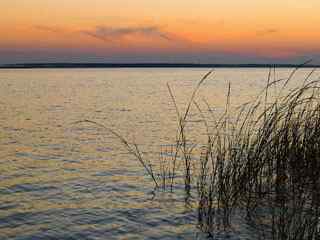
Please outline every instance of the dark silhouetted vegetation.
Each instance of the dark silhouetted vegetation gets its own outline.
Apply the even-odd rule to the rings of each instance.
[[[210,120],[204,112],[210,112],[210,106],[207,102],[208,109],[202,109],[195,101],[195,97],[202,84],[213,72],[207,73],[197,85],[188,102],[184,111],[178,109],[173,92],[168,84],[169,92],[177,113],[178,123],[176,143],[160,153],[160,165],[159,172],[155,172],[151,163],[143,159],[136,144],[130,145],[123,137],[112,131],[136,157],[153,180],[156,187],[173,191],[177,184],[182,184],[176,181],[178,171],[183,173],[185,190],[189,192],[192,188],[196,189],[198,196],[198,219],[200,229],[213,238],[218,231],[228,231],[232,229],[234,216],[241,216],[246,223],[254,229],[257,234],[256,238],[284,240],[302,239],[315,240],[320,239],[320,97],[319,80],[311,82],[310,77],[313,71],[294,88],[288,89],[288,84],[300,67],[296,67],[286,79],[271,79],[272,71],[271,69],[265,89],[252,101],[235,109],[231,107],[230,101],[232,86],[228,86],[225,109],[221,115]],[[201,145],[201,151],[197,151],[199,157],[194,157],[197,144],[188,141],[188,134],[186,126],[191,108],[199,113],[201,117],[207,132],[206,143]],[[271,94],[271,88],[277,86],[278,94]]]

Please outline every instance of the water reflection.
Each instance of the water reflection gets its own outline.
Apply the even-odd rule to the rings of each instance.
[[[148,239],[199,239],[208,237],[201,234],[197,226],[197,193],[191,190],[177,187],[174,192],[166,191],[153,191],[153,183],[133,156],[131,156],[115,137],[93,126],[87,125],[72,125],[75,121],[89,119],[106,125],[139,144],[145,156],[156,162],[159,157],[159,144],[173,144],[176,135],[176,113],[166,86],[168,81],[175,94],[178,107],[183,108],[196,83],[206,70],[201,69],[111,69],[43,70],[0,70],[0,77],[0,146],[0,239],[141,239],[141,235]],[[196,100],[206,108],[203,99],[210,103],[212,111],[215,115],[225,105],[227,84],[231,81],[232,91],[231,102],[237,103],[245,102],[263,86],[268,73],[268,69],[222,69],[217,71],[214,77],[205,83]],[[201,139],[206,131],[201,122],[198,114],[194,111],[187,128],[191,138]],[[287,74],[288,70],[279,71],[279,76]],[[305,74],[309,70],[303,70],[301,74]]]

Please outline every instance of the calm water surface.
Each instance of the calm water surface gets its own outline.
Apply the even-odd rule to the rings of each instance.
[[[183,191],[178,189],[173,193],[158,191],[154,192],[152,182],[139,164],[114,137],[107,132],[90,124],[74,124],[75,121],[87,119],[99,122],[115,130],[140,146],[145,156],[156,161],[161,146],[174,142],[177,117],[166,84],[169,83],[174,92],[178,107],[182,110],[197,82],[209,69],[42,69],[40,70],[0,70],[0,239],[206,239],[206,235],[201,234],[197,227],[196,193],[186,203]],[[247,101],[267,84],[268,69],[218,69],[203,85],[198,94],[196,99],[201,108],[207,109],[203,99],[209,102],[213,112],[220,113],[226,101],[226,95],[229,81],[231,85],[231,104],[238,105]],[[191,113],[188,127],[192,139],[200,139],[206,131],[195,107]],[[311,70],[301,69],[293,83],[298,84]],[[246,239],[250,234],[244,229],[240,233],[228,237],[238,239]],[[289,76],[289,68],[276,71],[276,78]]]

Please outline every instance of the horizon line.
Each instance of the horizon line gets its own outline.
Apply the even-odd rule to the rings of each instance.
[[[300,64],[282,63],[182,63],[156,62],[152,63],[136,62],[129,63],[105,62],[88,63],[82,62],[56,62],[40,63],[34,62],[36,63],[25,63],[3,64],[0,65],[0,69],[15,69],[48,68],[299,68],[320,68],[320,64],[312,64],[304,63]]]

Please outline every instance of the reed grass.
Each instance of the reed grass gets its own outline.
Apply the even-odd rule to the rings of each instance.
[[[199,105],[194,101],[195,95],[203,82],[211,73],[206,74],[197,85],[187,105],[185,114],[180,114],[175,102],[174,94],[168,85],[171,98],[176,108],[178,119],[178,134],[175,156],[181,155],[180,160],[184,161],[185,188],[188,192],[192,186],[191,179],[193,173],[197,183],[195,187],[198,192],[198,215],[199,227],[213,237],[216,231],[232,229],[232,220],[236,211],[242,210],[245,219],[249,225],[254,226],[261,239],[277,239],[281,240],[296,239],[320,239],[319,231],[320,221],[320,105],[319,80],[309,81],[314,69],[302,80],[302,84],[292,89],[287,89],[289,83],[301,67],[308,63],[308,61],[292,71],[287,78],[281,79],[272,78],[272,72],[275,73],[275,69],[270,69],[266,86],[254,100],[238,108],[238,112],[233,112],[233,122],[230,115],[231,84],[228,85],[227,97],[225,110],[220,117],[213,119],[207,119]],[[190,172],[192,147],[188,142],[186,126],[192,103],[196,108],[202,117],[207,133],[207,144],[203,146],[197,164],[198,171]],[[276,85],[279,91],[277,95],[271,96],[271,89]],[[215,122],[213,129],[209,132],[209,122]],[[171,189],[173,185],[174,173],[171,179]]]
[[[235,209],[245,209],[245,218],[254,225],[264,239],[319,239],[320,205],[320,117],[319,80],[309,82],[310,74],[303,81],[302,85],[283,93],[290,80],[298,69],[296,69],[285,79],[271,82],[269,73],[267,86],[262,93],[252,103],[248,104],[237,113],[236,123],[230,123],[228,113],[230,86],[228,92],[228,99],[225,113],[216,124],[214,133],[208,136],[208,144],[204,147],[200,159],[200,169],[197,188],[199,193],[199,222],[202,229],[212,235],[221,224],[225,230],[232,225],[232,217]],[[282,84],[279,94],[269,102],[268,95],[269,88],[276,82]]]
[[[213,238],[217,231],[232,229],[234,214],[241,214],[248,225],[253,226],[261,239],[285,240],[303,239],[314,240],[320,240],[320,90],[319,86],[320,80],[310,81],[313,70],[301,81],[301,85],[289,90],[288,85],[296,73],[306,62],[292,71],[286,79],[275,79],[275,69],[270,69],[266,86],[254,100],[238,107],[235,111],[231,111],[232,85],[228,85],[225,109],[221,116],[209,118],[205,116],[204,112],[210,112],[210,104],[205,102],[208,110],[201,109],[200,105],[195,101],[195,97],[203,83],[213,72],[209,72],[203,76],[196,86],[183,112],[178,107],[171,87],[167,85],[170,96],[176,110],[178,122],[176,142],[169,149],[160,150],[159,161],[160,166],[159,172],[155,172],[150,162],[143,158],[137,145],[128,143],[124,137],[100,124],[88,120],[84,122],[92,123],[104,128],[116,136],[137,159],[154,182],[156,188],[169,189],[173,191],[177,183],[176,178],[178,170],[183,172],[185,189],[188,194],[191,188],[196,188],[198,195],[198,224],[200,229]],[[193,107],[200,115],[206,129],[206,144],[203,145],[189,142],[187,129],[188,117]],[[197,160],[193,160],[194,151],[197,145],[201,145],[201,150]],[[271,89],[276,86],[279,91],[276,95],[271,95]],[[210,126],[209,122],[214,122],[214,127]]]

